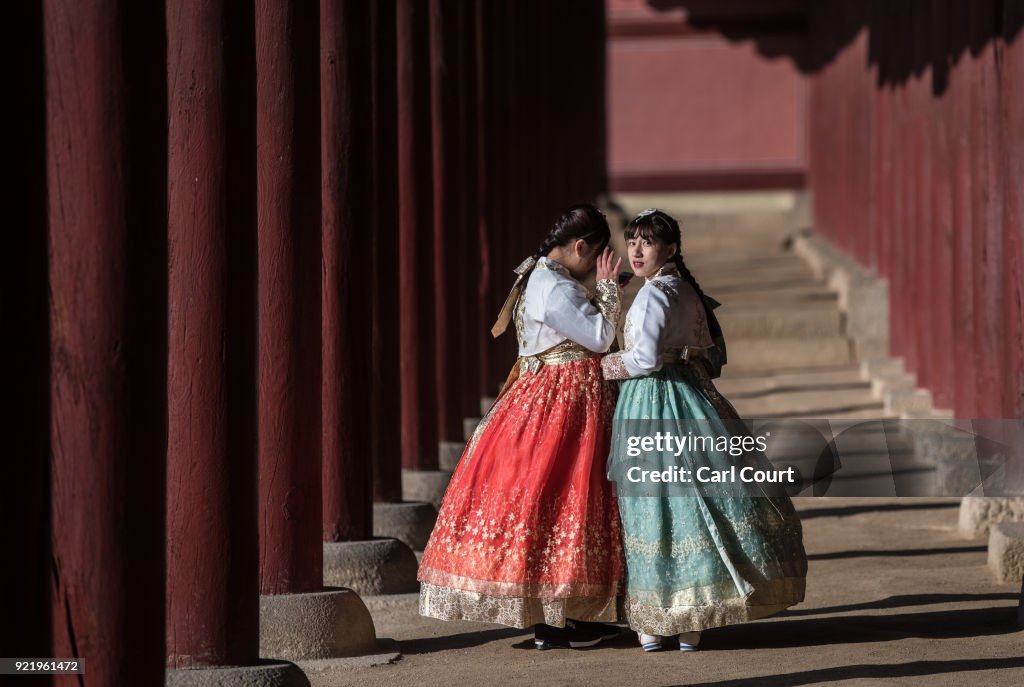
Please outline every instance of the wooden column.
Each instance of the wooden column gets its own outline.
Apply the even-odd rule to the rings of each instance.
[[[160,6],[135,7],[115,1],[48,2],[42,6],[45,53],[46,163],[49,290],[49,406],[51,558],[47,574],[52,595],[52,647],[49,656],[87,659],[82,685],[163,685],[164,481],[165,402],[164,363],[166,325],[163,230],[166,207],[164,153],[166,112],[163,91],[163,20]],[[40,551],[10,551],[10,566]],[[39,251],[17,256],[40,268]],[[31,587],[7,590],[13,595],[32,594]],[[46,527],[45,518],[21,526]],[[8,484],[9,489],[27,489],[29,484]],[[6,460],[31,460],[19,454]],[[15,364],[32,363],[31,355]],[[30,396],[17,403],[39,401]]]
[[[479,3],[472,1],[459,3],[459,21],[456,33],[459,53],[457,74],[458,82],[458,130],[465,133],[461,139],[458,187],[463,191],[458,194],[460,263],[455,269],[462,276],[457,296],[463,329],[460,345],[460,373],[458,384],[460,417],[479,417],[481,337],[487,335],[490,324],[482,319],[479,304],[484,277],[480,219],[481,198],[478,183],[479,175],[480,123],[478,111],[477,71],[479,67],[477,52],[477,26]]]
[[[374,500],[399,503],[402,499],[401,472],[401,435],[398,429],[401,418],[401,381],[399,371],[399,293],[395,286],[399,240],[398,217],[397,116],[396,8],[394,0],[370,2],[372,49],[372,157],[373,183],[371,233],[372,274],[371,317],[372,360],[370,390],[370,415],[374,477]]]
[[[494,86],[491,80],[494,60],[490,42],[490,34],[493,25],[494,5],[488,0],[476,0],[474,28],[476,107],[477,183],[473,186],[479,199],[477,210],[477,229],[480,263],[480,281],[476,290],[478,319],[480,324],[475,340],[478,346],[478,398],[493,394],[491,374],[495,354],[490,329],[496,315],[492,304],[497,300],[495,284],[495,258],[493,249],[494,223],[492,206],[494,175],[491,162],[493,154],[493,116],[491,103]]]
[[[260,588],[262,594],[287,594],[317,591],[323,588],[323,552],[319,528],[322,513],[321,480],[321,294],[319,32],[317,5],[297,0],[260,0],[256,5],[257,134],[259,142],[257,163],[259,256],[259,410]]]
[[[321,5],[321,90],[323,239],[323,473],[324,477],[323,534],[325,541],[365,540],[372,537],[373,470],[369,455],[371,445],[368,403],[371,356],[370,305],[365,294],[370,285],[366,268],[372,255],[367,233],[371,232],[369,202],[373,192],[371,149],[369,15],[366,3],[356,0],[324,0]]]
[[[434,394],[438,439],[457,442],[463,432],[458,390],[462,364],[458,342],[465,336],[458,310],[459,296],[462,286],[459,276],[464,267],[456,257],[461,229],[460,225],[459,198],[465,191],[460,183],[461,143],[463,132],[459,130],[458,93],[459,58],[458,43],[458,3],[452,0],[429,0],[430,83],[430,105],[432,164],[433,256],[434,348],[435,389]]]
[[[50,388],[49,355],[50,347],[47,236],[47,133],[43,12],[42,3],[15,3],[7,22],[18,30],[10,32],[8,47],[19,68],[11,71],[9,89],[18,94],[18,105],[7,112],[18,135],[11,137],[7,153],[13,168],[19,171],[9,180],[7,190],[18,202],[9,205],[7,223],[19,230],[7,232],[4,252],[0,260],[0,292],[17,296],[3,299],[0,311],[5,330],[19,335],[0,338],[0,353],[7,362],[4,396],[6,401],[2,424],[10,456],[19,458],[0,461],[0,478],[4,491],[0,504],[0,546],[4,551],[17,552],[17,564],[0,567],[0,586],[18,592],[5,599],[5,620],[0,627],[0,644],[10,656],[51,656],[52,620],[50,616],[52,579],[50,517]]]
[[[397,0],[399,210],[398,283],[400,295],[400,340],[402,461],[405,468],[424,470],[437,470],[437,434],[434,357],[434,300],[442,295],[433,292],[432,248],[431,117],[429,44],[429,17],[426,4],[415,0]]]
[[[256,240],[254,16],[250,7],[221,0],[176,0],[167,7],[169,128],[168,191],[169,333],[168,404],[167,663],[172,668],[253,664],[258,658],[258,557],[256,422]]]

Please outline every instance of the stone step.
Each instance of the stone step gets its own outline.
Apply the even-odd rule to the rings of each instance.
[[[687,265],[695,277],[702,282],[706,280],[710,283],[746,282],[753,276],[766,280],[797,279],[817,282],[815,276],[805,265],[784,263],[767,266],[741,263],[715,264],[699,263],[695,260],[692,266],[688,260]]]
[[[867,389],[823,389],[825,390],[793,391],[767,394],[762,396],[730,399],[741,415],[746,418],[763,418],[796,416],[825,418],[837,413],[859,410],[875,410],[877,414],[883,411],[882,404],[871,396]]]
[[[809,287],[800,286],[769,291],[761,290],[733,291],[726,295],[714,293],[709,290],[704,291],[710,296],[714,297],[722,303],[722,308],[736,309],[770,307],[775,306],[782,307],[817,306],[838,308],[838,294],[821,287],[813,286]],[[716,294],[722,297],[717,299]]]
[[[842,332],[842,315],[834,304],[826,303],[825,307],[817,306],[760,308],[762,309],[723,307],[717,310],[716,314],[728,342],[741,338],[778,338],[839,336]]]
[[[707,288],[702,284],[705,294],[720,302],[722,306],[717,310],[718,314],[728,309],[759,309],[764,308],[787,309],[811,308],[840,310],[836,294],[820,287],[796,287],[775,291],[768,289],[758,289],[755,285],[746,290],[732,291],[720,291]]]
[[[769,393],[822,389],[850,389],[861,390],[870,389],[870,384],[861,377],[859,370],[855,365],[841,368],[827,368],[819,370],[783,372],[768,372],[761,376],[737,377],[725,376],[715,382],[718,389],[731,400],[738,398],[762,396]],[[725,371],[731,366],[726,366]]]
[[[753,290],[770,292],[776,289],[790,289],[796,287],[815,287],[822,288],[823,285],[810,275],[796,274],[785,274],[767,275],[750,272],[725,276],[720,276],[712,272],[708,274],[702,274],[694,272],[694,276],[698,281],[705,292],[711,294]]]
[[[728,338],[728,367],[738,371],[748,370],[808,368],[847,365],[853,362],[850,341],[844,337],[828,337],[776,338]]]

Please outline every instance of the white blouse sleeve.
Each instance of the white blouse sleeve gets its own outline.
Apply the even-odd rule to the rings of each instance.
[[[628,314],[632,336],[632,346],[626,350],[605,356],[601,363],[605,379],[622,379],[645,376],[662,368],[661,354],[663,334],[667,322],[670,305],[669,297],[660,289],[652,285],[640,290]]]
[[[553,329],[566,338],[579,344],[592,351],[599,353],[607,351],[615,337],[615,323],[607,318],[587,297],[586,291],[582,286],[560,280],[555,282],[547,297],[547,302],[542,315],[544,324]]]

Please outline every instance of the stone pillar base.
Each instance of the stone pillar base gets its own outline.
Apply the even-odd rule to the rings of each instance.
[[[988,557],[988,564],[998,580],[1002,583],[1016,583],[1024,579],[1024,523],[997,523],[992,525],[989,532]]]
[[[238,667],[220,667],[166,670],[165,687],[310,687],[309,681],[301,669],[292,663],[276,661],[261,661],[258,665]]]
[[[439,509],[453,472],[445,470],[414,470],[402,469],[402,495],[403,501],[427,501]]]
[[[438,448],[438,462],[439,468],[443,471],[454,472],[466,448],[466,443],[462,442],[440,441]]]
[[[419,586],[416,577],[418,562],[410,547],[397,539],[383,538],[370,540],[349,542],[325,542],[324,547],[324,584],[335,587],[345,587],[359,594],[370,595],[408,593],[419,591]]]
[[[467,443],[471,441],[478,425],[481,421],[481,417],[468,417],[463,419],[463,438]]]
[[[407,502],[395,503],[379,502],[373,504],[373,536],[383,538],[394,538],[405,544],[414,550],[424,550],[436,521],[437,511],[433,505],[427,502]]]
[[[958,532],[963,536],[970,538],[988,535],[989,528],[992,524],[1002,522],[1024,522],[1024,496],[1018,497],[989,497],[965,496],[961,502],[959,514]]]
[[[1017,619],[1017,626],[1024,629],[1024,579],[1022,579],[1022,583],[1018,606]]]
[[[296,594],[262,595],[260,601],[260,656],[291,661],[343,657],[374,653],[377,648],[376,634],[371,615],[357,593],[349,589],[328,589],[318,592]]]

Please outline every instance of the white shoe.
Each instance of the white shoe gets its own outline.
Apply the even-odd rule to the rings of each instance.
[[[687,652],[699,650],[698,649],[701,637],[701,631],[694,631],[692,632],[685,632],[679,634],[680,651]]]
[[[647,652],[657,651],[663,648],[662,647],[663,637],[659,635],[651,635],[640,632],[638,635],[639,641],[644,651]]]

